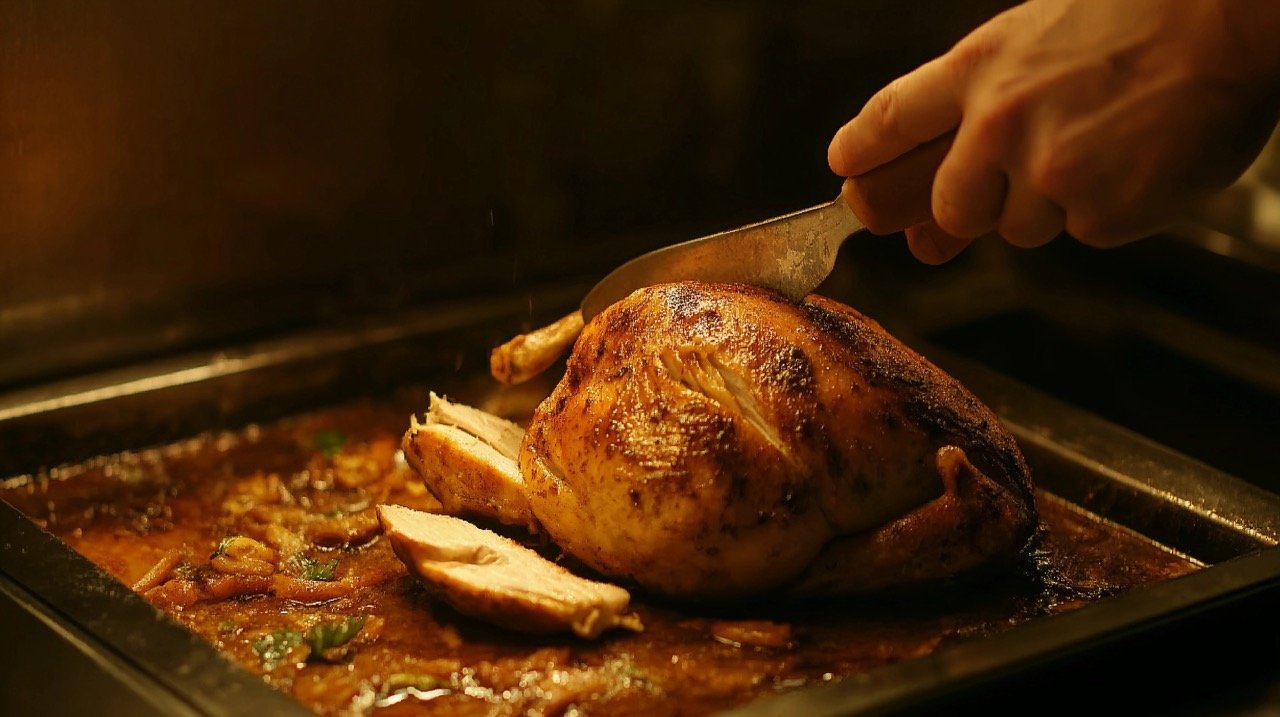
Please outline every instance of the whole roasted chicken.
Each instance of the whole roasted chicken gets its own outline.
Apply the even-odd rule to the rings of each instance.
[[[475,513],[545,532],[562,550],[605,575],[681,599],[717,599],[780,592],[801,596],[860,593],[947,579],[1018,555],[1037,523],[1029,471],[1012,437],[970,392],[863,315],[830,299],[812,295],[798,305],[769,292],[746,286],[685,282],[642,289],[604,311],[581,329],[561,382],[536,410],[527,431],[477,410],[436,399],[424,425],[416,421],[405,439],[405,455],[450,512]]]

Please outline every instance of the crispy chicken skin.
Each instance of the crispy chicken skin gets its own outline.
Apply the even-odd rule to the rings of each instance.
[[[1019,554],[1037,522],[1029,471],[1014,441],[985,406],[958,383],[853,309],[817,295],[797,305],[753,287],[686,282],[641,289],[588,322],[574,347],[564,378],[534,414],[518,457],[534,517],[559,546],[599,571],[674,597],[720,599],[789,589],[798,594],[849,594],[948,578]]]

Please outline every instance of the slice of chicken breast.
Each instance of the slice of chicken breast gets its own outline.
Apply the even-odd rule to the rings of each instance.
[[[398,556],[418,576],[459,612],[517,631],[535,633],[571,632],[585,638],[594,638],[613,628],[641,631],[643,627],[636,615],[626,613],[631,595],[621,587],[579,577],[513,541],[456,518],[422,512],[395,505],[379,505],[377,510],[384,530]]]
[[[441,502],[447,513],[477,515],[511,525],[521,525],[533,532],[537,532],[537,524],[529,507],[527,489],[516,462],[516,458],[524,431],[519,425],[471,407],[453,402],[431,393],[425,424],[412,417],[410,429],[403,438],[402,447],[407,462],[423,479],[427,487]]]

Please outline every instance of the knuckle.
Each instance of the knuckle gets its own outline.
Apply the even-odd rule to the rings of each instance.
[[[1030,110],[1036,104],[1037,98],[1029,88],[1011,88],[1003,91],[989,105],[977,127],[983,134],[984,141],[999,142],[1003,145],[1023,129]]]
[[[964,75],[983,65],[1001,50],[1017,28],[1025,22],[1020,8],[1016,7],[999,14],[989,20],[963,38],[953,46],[946,56],[951,67],[959,75]]]
[[[947,55],[949,64],[953,71],[960,75],[966,75],[985,64],[997,51],[1001,44],[999,40],[1000,35],[999,28],[984,27],[964,38],[954,46]]]
[[[871,98],[868,103],[866,110],[879,125],[891,132],[899,132],[901,123],[901,98],[902,84],[900,79],[892,82]]]
[[[979,32],[992,35],[1000,35],[1017,26],[1022,17],[1023,9],[1016,7],[1000,13],[991,18],[979,28]]]
[[[1061,145],[1055,145],[1033,156],[1028,163],[1027,178],[1032,189],[1051,199],[1060,201],[1077,195],[1081,186],[1082,168],[1078,156]]]
[[[993,103],[976,118],[974,129],[981,146],[993,149],[1007,144],[1017,133],[1026,114],[1026,98],[1020,96],[1006,96]]]

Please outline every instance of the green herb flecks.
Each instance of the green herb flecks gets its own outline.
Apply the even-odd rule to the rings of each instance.
[[[346,442],[346,437],[341,431],[330,429],[316,432],[312,437],[312,442],[314,447],[319,450],[328,458],[332,459],[340,450]]]
[[[302,554],[297,554],[291,560],[291,566],[299,577],[306,580],[321,581],[331,581],[335,579],[335,572],[340,560],[336,558],[323,562]]]
[[[331,622],[317,624],[305,633],[305,639],[311,650],[311,658],[331,660],[340,658],[343,651],[336,649],[347,645],[360,631],[367,620],[367,616],[354,616]]]
[[[261,660],[265,670],[271,671],[296,647],[301,644],[303,637],[300,633],[289,629],[280,629],[265,635],[252,642],[251,647]]]
[[[241,536],[235,535],[230,535],[221,539],[215,549],[210,556],[210,561],[224,554],[229,545]]]

